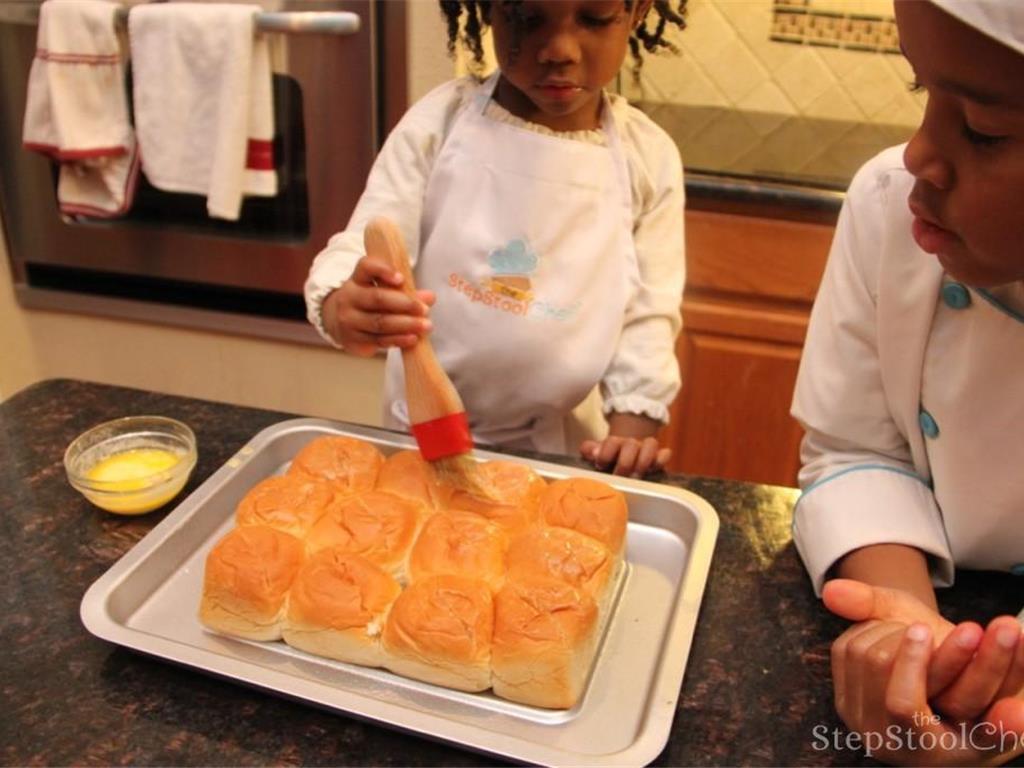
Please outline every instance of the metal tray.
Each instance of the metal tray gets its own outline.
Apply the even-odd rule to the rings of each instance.
[[[298,450],[314,437],[336,433],[369,440],[386,454],[415,445],[410,438],[389,432],[313,419],[288,420],[264,429],[199,487],[88,589],[81,605],[81,619],[88,630],[104,640],[293,698],[506,758],[542,765],[640,765],[655,759],[668,739],[718,529],[718,516],[708,502],[685,490],[519,458],[545,477],[590,476],[610,483],[626,494],[630,509],[624,574],[584,696],[570,711],[550,711],[509,702],[489,694],[467,694],[411,680],[377,669],[364,668],[306,654],[281,643],[257,643],[223,637],[205,630],[196,618],[206,555],[215,542],[233,526],[233,512],[240,499],[258,480],[284,471]],[[477,451],[479,458],[510,458],[500,454]]]

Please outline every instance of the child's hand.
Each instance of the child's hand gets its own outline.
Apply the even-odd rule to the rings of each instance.
[[[976,646],[976,653],[969,658],[965,668],[957,674],[952,668],[940,669],[929,668],[929,695],[936,690],[942,691],[933,700],[934,707],[955,720],[974,720],[983,714],[994,702],[1007,697],[1024,697],[1024,639],[1020,625],[1014,617],[1002,616],[991,621]],[[981,628],[975,625],[977,634],[981,635]]]
[[[943,722],[928,704],[929,671],[934,660],[932,631],[928,623],[915,622],[908,627],[898,622],[871,620],[853,625],[832,646],[832,659],[836,711],[849,729],[859,734],[872,757],[896,765],[975,765],[1001,763],[1022,751],[1024,728],[1024,700],[1004,697],[988,707],[980,719],[964,724]]]
[[[432,291],[417,291],[418,300],[406,294],[401,288],[403,276],[381,259],[365,256],[358,262],[351,278],[330,294],[324,302],[322,312],[324,327],[328,334],[347,351],[359,356],[371,356],[379,349],[391,346],[406,348],[413,345],[432,328],[427,312],[435,299]]]
[[[641,477],[646,474],[664,469],[671,456],[671,449],[661,448],[655,436],[662,427],[661,422],[639,414],[613,412],[608,416],[609,434],[603,441],[585,440],[580,444],[580,452],[583,458],[593,463],[599,470],[612,472],[621,476]]]
[[[873,586],[847,579],[838,579],[825,584],[823,596],[826,606],[836,614],[858,622],[858,627],[873,622],[893,623],[904,627],[917,621],[929,626],[938,645],[929,664],[926,693],[936,709],[958,720],[978,719],[996,700],[1010,696],[1020,696],[1024,687],[1024,640],[1020,626],[1013,617],[1005,616],[994,619],[985,630],[973,622],[965,622],[955,626],[911,595],[902,591]]]
[[[580,447],[581,456],[590,461],[600,470],[611,470],[613,474],[638,478],[652,472],[664,469],[671,456],[671,449],[661,448],[654,437],[639,438],[618,436],[609,436],[602,441],[588,440],[583,441]]]

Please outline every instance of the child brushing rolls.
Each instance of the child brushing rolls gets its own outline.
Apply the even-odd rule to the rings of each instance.
[[[467,77],[441,86],[410,109],[383,146],[352,219],[315,260],[305,288],[310,319],[334,344],[361,356],[389,347],[384,394],[386,427],[409,428],[399,352],[429,332],[439,360],[463,400],[476,443],[563,453],[579,451],[589,460],[616,473],[638,476],[664,466],[670,454],[656,439],[680,384],[674,349],[684,277],[682,168],[674,142],[640,112],[604,90],[620,70],[628,49],[666,47],[660,33],[665,23],[683,24],[668,2],[602,0],[442,3],[452,45],[463,42],[479,56],[481,28],[492,27],[499,70],[482,83]],[[390,219],[402,229],[419,294],[405,296],[396,270],[365,253],[363,229],[375,216]],[[604,403],[595,407],[594,390]]]

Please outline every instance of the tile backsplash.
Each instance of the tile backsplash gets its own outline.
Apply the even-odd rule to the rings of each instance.
[[[623,72],[622,92],[634,99],[705,106],[731,106],[735,109],[836,120],[856,120],[913,127],[921,118],[925,97],[906,88],[913,76],[905,59],[898,54],[891,2],[858,0],[787,0],[689,0],[686,31],[668,29],[668,37],[680,50],[680,55],[645,55],[638,88],[633,82],[632,72]],[[835,47],[820,39],[792,34],[785,40],[779,39],[778,29],[787,29],[774,22],[780,8],[813,12],[821,5],[834,16],[820,16],[836,24],[835,37],[842,39],[844,26],[852,28],[865,16],[875,16],[886,29],[884,48],[864,49],[857,46],[882,45],[882,34],[878,32],[865,37],[854,31],[847,32],[848,41],[835,40]],[[863,12],[872,7],[877,13]]]
[[[629,61],[620,78],[619,90],[658,121],[676,138],[689,170],[780,180],[833,188],[845,187],[857,167],[882,148],[907,140],[922,114],[925,96],[907,89],[913,73],[899,51],[891,0],[689,0],[686,31],[670,28],[666,36],[680,49],[680,54],[646,55],[636,83]]]

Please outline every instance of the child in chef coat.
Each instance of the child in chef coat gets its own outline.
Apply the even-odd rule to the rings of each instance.
[[[618,75],[628,49],[672,47],[661,37],[665,23],[684,24],[670,4],[647,0],[495,2],[442,2],[451,48],[462,42],[481,60],[481,29],[491,27],[499,70],[484,81],[469,76],[438,87],[410,109],[383,146],[347,228],[332,238],[313,263],[305,289],[309,319],[330,342],[356,355],[369,355],[388,347],[384,397],[386,427],[408,428],[400,352],[427,333],[465,405],[474,436],[478,443],[565,453],[578,451],[599,466],[634,477],[663,467],[670,453],[655,440],[681,382],[673,345],[679,330],[684,271],[682,166],[674,141],[645,115],[604,88]],[[362,235],[366,222],[379,215],[393,220],[402,230],[413,265],[419,301],[402,294],[399,273],[365,254]]]
[[[928,100],[922,123],[908,144],[883,152],[860,169],[849,190],[812,317],[792,411],[805,428],[800,479],[803,492],[794,514],[794,539],[815,585],[832,611],[856,623],[832,645],[832,667],[837,711],[850,729],[862,734],[913,733],[918,741],[894,738],[875,750],[875,756],[894,763],[1002,761],[1021,751],[1024,728],[1024,644],[1021,627],[1012,616],[997,617],[984,628],[970,621],[956,626],[938,614],[933,585],[950,585],[956,567],[1007,571],[1024,576],[1024,440],[1024,214],[1024,4],[1018,0],[895,0],[901,45]],[[960,731],[959,720],[979,727]]]

